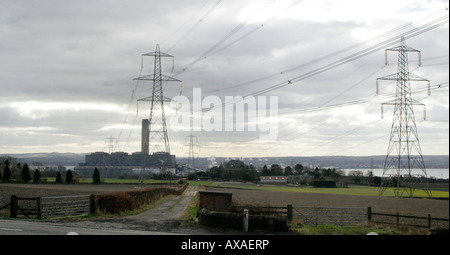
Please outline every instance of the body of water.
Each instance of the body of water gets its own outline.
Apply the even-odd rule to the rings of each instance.
[[[427,175],[429,177],[433,177],[437,179],[448,179],[449,177],[449,169],[426,169]],[[383,175],[383,169],[339,169],[345,171],[346,176],[351,171],[362,171],[365,177],[367,175],[369,171],[372,171],[374,176],[377,176],[382,177]],[[419,169],[413,169],[413,175],[417,174],[418,175],[423,175],[423,171]],[[386,172],[386,176],[387,176],[392,173],[392,170]],[[405,173],[407,172],[403,173],[401,174],[407,174]]]

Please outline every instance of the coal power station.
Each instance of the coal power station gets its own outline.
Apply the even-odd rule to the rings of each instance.
[[[149,152],[149,119],[142,119],[141,151],[130,154],[125,152],[114,152],[110,153],[102,152],[95,152],[85,156],[85,163],[79,163],[79,166],[76,166],[74,170],[80,175],[87,178],[92,177],[96,167],[100,172],[101,176],[105,178],[118,178],[122,176],[138,175],[144,173],[158,173],[165,171],[176,173],[176,156],[165,152],[155,152],[151,154]]]

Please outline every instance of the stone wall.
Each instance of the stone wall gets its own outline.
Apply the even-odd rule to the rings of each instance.
[[[243,213],[238,213],[220,212],[207,210],[205,207],[198,212],[199,223],[205,226],[219,227],[225,229],[243,229]],[[284,232],[289,231],[288,225],[285,217],[270,216],[260,215],[251,215],[250,211],[249,220],[249,231],[260,230],[266,230],[276,232]]]

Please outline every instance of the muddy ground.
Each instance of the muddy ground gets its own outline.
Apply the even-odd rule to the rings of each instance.
[[[214,190],[227,192],[231,192],[233,201],[242,204],[258,203],[262,205],[273,206],[285,206],[290,203],[293,206],[336,207],[372,207],[373,211],[388,213],[397,213],[410,215],[425,216],[430,214],[434,217],[440,217],[449,218],[449,199],[445,200],[421,198],[403,198],[387,197],[369,196],[347,195],[325,194],[320,194],[293,192],[282,192],[238,189],[216,188],[208,187],[208,190]]]

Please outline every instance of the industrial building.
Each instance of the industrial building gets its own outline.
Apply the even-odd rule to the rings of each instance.
[[[114,152],[110,153],[102,152],[96,152],[86,155],[84,163],[79,163],[79,166],[76,166],[74,170],[80,175],[88,178],[93,176],[94,170],[96,167],[100,172],[101,178],[118,178],[121,176],[132,175],[140,172],[144,169],[144,172],[158,173],[163,169],[175,173],[176,161],[176,156],[165,152],[155,152],[149,155],[149,123],[148,119],[142,119],[142,129],[141,152],[136,152],[131,154],[124,152]]]

